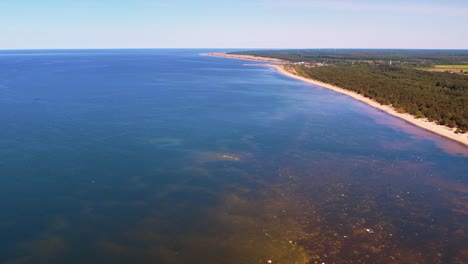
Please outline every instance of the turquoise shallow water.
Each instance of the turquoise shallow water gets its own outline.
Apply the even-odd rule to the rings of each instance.
[[[202,50],[105,50],[63,51],[1,51],[0,57],[0,263],[267,263],[268,259],[275,263],[463,263],[467,260],[468,168],[466,147],[431,134],[345,96],[282,76],[269,67],[243,65],[258,63],[201,56]]]

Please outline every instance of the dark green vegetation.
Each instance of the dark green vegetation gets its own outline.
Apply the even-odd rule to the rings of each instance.
[[[392,62],[392,64],[400,64],[418,66],[432,66],[437,64],[454,65],[461,65],[468,64],[468,50],[386,50],[364,49],[360,50],[352,49],[318,49],[314,50],[267,50],[232,52],[232,54],[243,54],[266,57],[277,58],[294,62],[304,61],[311,62],[323,62],[331,64],[339,64],[373,63]]]
[[[427,117],[429,119],[450,127],[457,127],[464,131],[468,129],[468,77],[444,72],[429,72],[386,65],[373,65],[343,66],[331,65],[333,66],[308,68],[303,66],[295,66],[296,71],[302,75],[354,91],[385,105],[392,105],[399,111],[409,113],[419,118]]]
[[[437,64],[456,65],[468,65],[468,51],[392,50],[293,50],[289,51],[260,51],[238,52],[236,53],[277,58],[293,62],[305,62],[310,64],[301,65],[296,64],[290,65],[300,75],[328,83],[348,89],[373,99],[384,105],[391,105],[399,111],[409,113],[419,118],[425,118],[450,127],[456,127],[458,132],[468,131],[468,76],[446,72],[432,72],[419,69],[423,67],[431,67]]]

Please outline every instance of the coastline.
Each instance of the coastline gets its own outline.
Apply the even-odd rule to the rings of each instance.
[[[266,62],[283,63],[287,63],[287,61],[282,60],[274,58],[270,58],[254,56],[250,55],[243,55],[229,54],[222,52],[217,52],[213,53],[205,53],[200,55],[207,56],[218,57],[236,59],[244,60],[257,61]]]
[[[468,147],[468,133],[458,134],[453,131],[456,130],[424,119],[419,119],[407,113],[399,113],[392,107],[388,105],[383,105],[372,99],[366,97],[355,92],[313,79],[303,77],[295,74],[287,70],[285,65],[286,61],[272,58],[268,58],[246,55],[233,55],[225,53],[209,53],[202,55],[226,58],[257,61],[268,62],[273,62],[277,64],[268,64],[268,66],[272,67],[282,74],[289,77],[332,90],[339,93],[346,95],[365,103],[370,106],[385,112],[391,115],[399,118],[407,122],[431,132],[457,142],[462,144]]]

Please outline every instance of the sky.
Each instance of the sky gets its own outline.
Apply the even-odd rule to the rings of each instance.
[[[0,49],[53,49],[76,48],[276,48],[411,48],[434,49],[468,49],[468,0],[393,0],[389,1],[369,0],[212,0],[20,0],[0,0]]]

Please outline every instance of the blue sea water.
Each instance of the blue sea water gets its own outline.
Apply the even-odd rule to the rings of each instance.
[[[468,156],[466,147],[424,131],[343,95],[286,77],[261,63],[202,56],[208,50],[51,50],[47,51],[0,51],[0,263],[268,263],[391,263],[464,263],[468,258],[466,232],[468,225]]]

